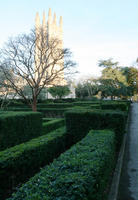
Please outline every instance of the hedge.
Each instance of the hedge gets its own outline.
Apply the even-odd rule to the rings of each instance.
[[[76,106],[90,106],[94,104],[99,104],[101,102],[99,101],[85,101],[87,102],[83,101],[81,102],[74,102],[73,104]]]
[[[49,133],[51,131],[65,125],[65,120],[63,119],[54,119],[56,120],[52,120],[48,122],[44,122],[42,126],[43,134]]]
[[[42,104],[37,104],[37,107],[40,108],[66,108],[71,107],[74,105],[71,103],[52,103],[50,104],[51,103],[47,104],[42,103],[44,104],[40,103]]]
[[[55,118],[42,118],[42,122],[48,122],[54,119]]]
[[[22,111],[23,112],[28,111],[29,112],[30,111],[31,113],[32,109],[28,107],[6,107],[2,109],[5,111],[15,111],[15,112],[19,111],[17,112]]]
[[[80,140],[81,138],[85,136],[87,132],[91,129],[96,129],[94,130],[101,129],[109,129],[114,130],[116,134],[117,147],[118,149],[120,145],[122,140],[123,135],[125,131],[126,115],[125,113],[120,111],[106,110],[86,110],[82,109],[82,110],[71,110],[65,113],[65,121],[67,132],[70,136],[70,142],[72,142],[72,140],[76,141],[76,139]]]
[[[39,108],[38,106],[37,111],[40,112],[41,112],[44,118],[53,118],[60,117],[60,118],[64,116],[64,112],[68,110],[68,108]],[[31,108],[17,107],[19,108],[14,107],[10,107],[6,109],[9,111],[13,111],[18,112],[16,111],[20,112],[24,112],[28,111],[28,112],[30,111],[31,113]]]
[[[42,135],[42,117],[41,113],[35,112],[37,113],[31,112],[3,112],[0,116],[0,150],[4,150],[5,149],[29,140],[38,136]]]
[[[110,178],[112,170],[114,166],[115,150],[115,143],[114,132],[107,130],[101,131],[92,131],[81,141],[63,154],[51,164],[43,169],[20,188],[12,196],[9,200],[64,200],[107,200],[107,189],[109,185]]]
[[[93,104],[89,107],[92,109],[100,109],[100,107],[101,109],[100,104]]]
[[[5,199],[18,184],[21,183],[26,180],[37,172],[39,171],[40,167],[42,167],[50,162],[62,152],[65,151],[66,145],[65,147],[66,139],[65,127],[63,127],[53,131],[48,134],[29,141],[5,150],[0,152],[0,198],[1,200]]]
[[[101,109],[110,109],[111,111],[111,109],[115,110],[128,111],[128,107],[127,103],[102,103],[101,105]]]
[[[69,108],[38,108],[38,111],[41,112],[42,112],[43,116],[43,117],[47,118],[51,118],[60,117],[60,118],[64,116],[65,111],[69,110],[67,109]]]

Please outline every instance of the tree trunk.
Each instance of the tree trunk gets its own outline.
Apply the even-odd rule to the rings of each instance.
[[[33,112],[37,112],[37,100],[35,96],[32,103],[32,110]]]

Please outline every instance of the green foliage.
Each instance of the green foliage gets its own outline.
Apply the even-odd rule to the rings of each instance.
[[[48,92],[55,98],[59,98],[60,99],[66,96],[71,93],[71,92],[68,86],[67,85],[65,86],[54,86],[48,89]]]
[[[48,122],[44,122],[42,127],[43,133],[44,134],[48,133],[53,130],[65,125],[65,123],[64,119],[54,119],[56,120],[52,120]]]
[[[41,113],[27,112],[2,112],[4,113],[0,115],[0,150],[4,150],[5,149],[29,140],[35,137],[42,135],[42,117]]]
[[[14,187],[26,180],[37,172],[39,171],[40,167],[44,166],[50,162],[62,152],[65,150],[65,141],[66,137],[65,128],[63,127],[53,131],[48,134],[31,140],[27,142],[10,148],[0,152],[0,200],[5,199],[5,197],[7,197]]]
[[[98,104],[101,102],[97,100],[98,101],[86,101],[74,102],[73,104],[76,106],[85,106],[83,107],[88,106],[89,106],[93,105]]]
[[[138,69],[134,67],[127,67],[123,69],[123,71],[127,78],[128,85],[132,88],[133,92],[133,94],[138,94]]]
[[[42,103],[44,104],[40,103],[42,104],[38,104],[38,109],[41,108],[66,108],[74,106],[73,105],[73,103],[50,103],[46,104]]]
[[[105,67],[104,68],[102,71],[102,75],[100,79],[100,88],[99,88],[102,93],[102,97],[106,97],[111,96],[112,98],[115,97],[121,97],[121,98],[125,97],[132,96],[132,87],[130,87],[130,85],[128,81],[128,68],[123,68],[118,66],[118,62],[112,62],[112,59],[107,59],[109,60],[102,60],[99,62],[99,66]]]
[[[76,97],[81,98],[85,98],[87,97],[92,98],[93,96],[94,95],[98,93],[98,88],[96,83],[96,79],[95,81],[91,81],[84,83],[80,84],[82,83],[77,84],[77,88],[76,86],[75,91]]]
[[[43,169],[26,183],[14,194],[12,196],[9,200],[35,200],[33,199],[42,200],[55,200],[59,199],[63,200],[106,200],[107,198],[106,190],[109,183],[110,178],[113,167],[114,167],[115,149],[114,132],[107,130],[102,131],[91,131],[85,138],[63,154],[51,164]]]
[[[90,129],[95,129],[93,130],[102,129],[110,129],[115,131],[116,136],[117,148],[119,148],[122,140],[123,135],[125,132],[126,117],[126,113],[125,112],[109,110],[89,110],[84,109],[80,110],[69,111],[65,113],[65,119],[66,127],[68,135],[70,135],[70,139],[69,142],[76,141],[76,139],[79,140],[84,136],[85,136]]]
[[[55,118],[42,118],[43,123],[44,122],[48,122],[54,119]]]
[[[38,108],[38,111],[42,113],[43,115],[43,117],[54,118],[61,117],[59,118],[64,117],[64,112],[68,110],[68,108]]]
[[[109,67],[113,68],[111,67],[116,67],[118,64],[118,62],[113,62],[112,60],[114,59],[111,58],[107,60],[100,60],[98,65],[100,66],[98,67],[105,67],[105,68]]]
[[[108,103],[102,103],[101,105],[101,109],[106,109],[115,110],[128,111],[128,105],[125,103],[110,103],[106,102]]]

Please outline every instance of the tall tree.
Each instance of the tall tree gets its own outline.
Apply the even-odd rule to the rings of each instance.
[[[7,87],[13,90],[26,101],[29,106],[31,106],[33,111],[37,111],[37,100],[40,93],[44,88],[54,84],[64,82],[64,76],[62,72],[66,70],[67,73],[71,73],[71,69],[74,68],[75,64],[71,59],[71,53],[69,49],[64,49],[60,48],[60,41],[56,38],[50,38],[47,44],[46,35],[44,38],[43,30],[40,29],[40,33],[36,35],[34,31],[29,34],[24,34],[19,36],[15,38],[11,38],[5,45],[3,49],[1,49],[0,54],[1,63],[0,64],[0,70],[4,75],[6,81],[0,81],[0,83],[3,87]],[[27,97],[24,92],[24,88],[26,85],[30,88],[31,98]]]
[[[109,60],[103,60],[99,61],[99,65],[100,67],[104,67],[103,71],[102,69],[102,74],[100,80],[101,85],[102,93],[104,96],[111,96],[111,98],[114,98],[115,96],[122,97],[122,98],[125,97],[130,96],[133,94],[129,91],[131,91],[131,88],[129,86],[126,75],[122,67],[118,66],[119,63],[117,62],[113,62],[112,59],[107,59]]]
[[[123,72],[126,77],[128,85],[128,86],[132,88],[133,95],[136,94],[138,94],[138,69],[135,67],[125,67],[124,69],[123,67]]]

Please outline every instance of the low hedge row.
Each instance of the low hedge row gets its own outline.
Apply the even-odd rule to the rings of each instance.
[[[42,116],[48,118],[63,117],[65,112],[66,111],[68,110],[68,108],[38,108],[38,111],[42,113],[44,115]]]
[[[42,125],[42,130],[43,134],[49,133],[51,131],[65,125],[65,120],[63,119],[54,119],[56,120],[52,120],[48,122],[44,122]]]
[[[48,122],[54,119],[55,118],[42,118],[42,122]]]
[[[64,116],[64,112],[68,110],[68,108],[39,108],[38,106],[37,110],[42,113],[43,117],[48,118],[62,117]],[[31,108],[27,108],[27,107],[25,108],[21,107],[15,108],[17,107],[10,107],[6,109],[8,110],[6,111],[24,112],[28,111],[28,112],[30,111],[31,113]]]
[[[24,111],[22,112],[27,111],[32,111],[32,109],[28,107],[7,107],[3,108],[3,110],[8,111]]]
[[[89,106],[93,104],[99,104],[100,101],[96,100],[98,101],[88,101],[84,102],[86,101],[78,102],[74,102],[73,105],[78,106]]]
[[[122,140],[123,135],[125,131],[126,118],[126,114],[125,112],[109,110],[87,110],[81,109],[83,110],[71,110],[65,113],[65,120],[67,132],[70,136],[70,142],[72,142],[72,140],[76,141],[77,139],[79,140],[86,135],[87,132],[91,129],[97,130],[98,129],[109,129],[114,130],[116,134],[117,148],[119,148]]]
[[[66,108],[74,106],[73,105],[72,103],[53,103],[49,104],[51,103],[47,104],[41,104],[43,103],[37,105],[38,108]]]
[[[92,109],[100,109],[100,107],[101,109],[100,104],[93,104],[89,107]]]
[[[101,109],[106,109],[115,110],[128,111],[128,107],[127,103],[102,103],[101,105]]]
[[[40,167],[42,167],[47,164],[60,154],[61,152],[65,151],[66,147],[65,145],[66,143],[66,138],[65,127],[63,127],[53,131],[48,134],[29,141],[5,150],[0,152],[0,199],[2,200],[6,198],[19,183],[21,183],[26,180],[37,172],[39,171]]]
[[[41,113],[35,112],[37,113],[31,112],[8,112],[4,111],[0,116],[0,150],[4,150],[5,149],[29,140],[38,136],[42,135],[42,117]]]
[[[43,169],[20,188],[12,196],[9,200],[37,200],[85,200],[107,200],[107,189],[109,182],[112,170],[114,166],[115,150],[115,143],[114,132],[107,130],[102,131],[91,131],[85,138],[63,154],[51,164]]]

